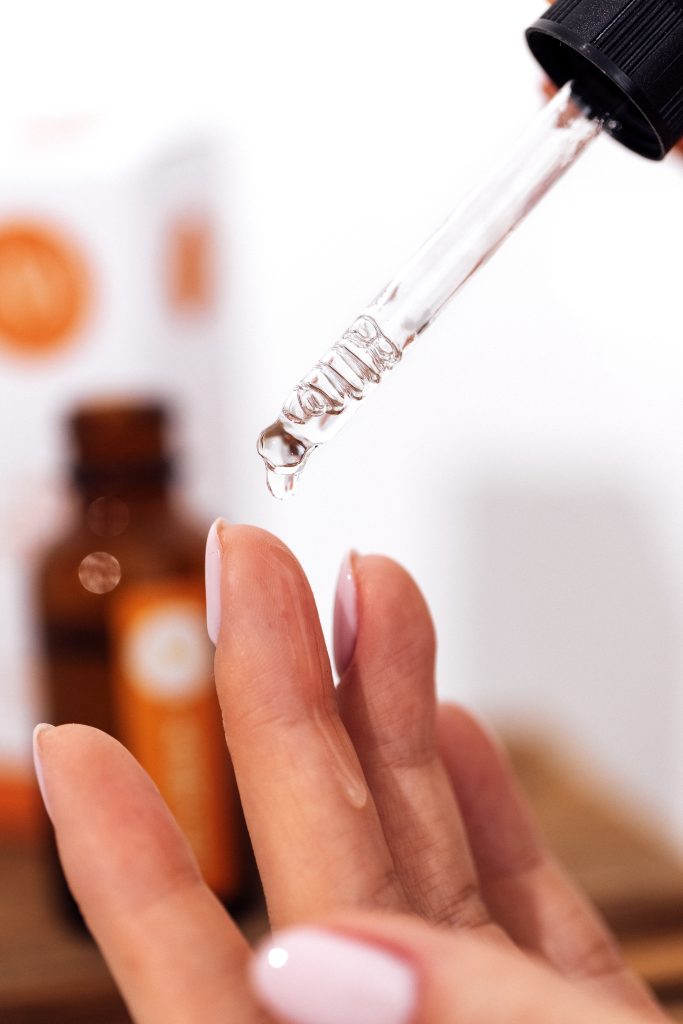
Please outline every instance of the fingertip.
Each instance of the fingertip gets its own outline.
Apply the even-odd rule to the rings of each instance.
[[[358,628],[353,660],[337,691],[342,716],[362,760],[367,757],[373,764],[390,752],[392,757],[421,760],[435,752],[434,724],[435,702],[434,669],[436,647],[433,623],[424,597],[411,575],[400,565],[387,556],[364,555],[355,557],[353,566],[357,597]],[[364,767],[370,771],[369,761]]]
[[[218,518],[214,524],[219,544],[223,553],[229,553],[231,558],[243,554],[256,554],[276,550],[292,553],[285,543],[269,531],[251,524],[233,523],[224,518]]]
[[[384,555],[366,555],[355,560],[354,571],[358,593],[359,641],[363,646],[363,654],[391,658],[397,647],[405,654],[413,649],[417,658],[432,664],[435,656],[436,638],[433,621],[426,600],[412,575],[399,563]]]
[[[221,550],[221,618],[229,619],[233,625],[237,618],[245,623],[260,610],[266,614],[275,609],[276,599],[282,596],[283,587],[288,592],[290,601],[294,598],[312,600],[311,590],[303,568],[289,547],[275,535],[259,527],[243,524],[232,524],[220,519],[217,529]],[[229,629],[225,636],[229,640],[232,634]]]
[[[454,702],[443,702],[438,705],[437,716],[437,739],[442,754],[456,773],[460,767],[466,770],[471,776],[478,766],[491,770],[494,765],[500,770],[508,768],[506,750],[500,738],[490,725],[464,706]]]
[[[220,516],[213,523],[208,533],[205,551],[206,625],[210,640],[218,648],[221,638],[221,629],[224,618],[234,620],[234,603],[242,595],[246,598],[255,593],[266,584],[268,575],[278,562],[288,562],[294,576],[298,575],[300,582],[305,582],[304,573],[291,551],[276,536],[261,528],[246,524],[234,524]]]
[[[52,760],[69,756],[75,756],[92,749],[103,746],[120,748],[125,750],[120,742],[108,733],[96,727],[80,723],[66,723],[56,726],[45,723],[41,723],[34,728],[34,749],[38,749],[42,760],[48,758]]]
[[[454,745],[470,737],[477,737],[492,742],[492,735],[479,718],[462,704],[452,701],[444,701],[439,703],[438,716],[438,730],[440,735],[446,739],[450,738]]]
[[[98,728],[79,724],[65,724],[51,729],[38,731],[36,744],[43,775],[46,806],[55,828],[60,857],[70,886],[79,902],[84,898],[89,909],[86,918],[98,911],[95,904],[112,873],[127,879],[125,898],[131,904],[146,900],[148,891],[163,888],[168,874],[193,880],[199,875],[195,859],[155,784],[133,756],[118,740]],[[119,896],[123,902],[125,893],[121,890]]]
[[[216,685],[224,714],[224,722],[229,743],[240,742],[235,725],[244,731],[245,715],[254,727],[265,718],[296,720],[309,713],[311,704],[331,703],[333,696],[332,675],[313,593],[303,568],[291,550],[273,534],[254,526],[223,523],[220,527],[222,550],[221,595],[221,626],[215,664]]]
[[[36,766],[40,765],[40,770],[44,775],[45,765],[67,757],[78,756],[81,749],[104,743],[121,746],[113,737],[97,728],[79,723],[68,723],[55,726],[48,723],[40,723],[35,726],[33,734],[33,749]]]
[[[35,770],[40,792],[48,815],[53,822],[71,809],[75,793],[84,788],[96,778],[101,765],[111,763],[112,756],[125,761],[133,761],[132,756],[119,741],[100,729],[79,723],[69,723],[56,726],[46,723],[40,723],[35,727],[33,735],[33,751]]]

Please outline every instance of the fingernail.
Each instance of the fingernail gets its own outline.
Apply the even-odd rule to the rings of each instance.
[[[208,533],[205,556],[206,617],[208,634],[213,644],[217,644],[220,629],[221,613],[221,569],[222,547],[219,534],[219,529],[224,520],[219,518],[213,524]]]
[[[417,978],[414,970],[408,962],[384,950],[357,939],[322,930],[302,928],[275,934],[255,954],[250,969],[252,985],[258,997],[270,1011],[293,1024],[407,1024],[413,1017],[417,1001]]]
[[[335,663],[339,676],[343,675],[352,660],[356,644],[358,626],[357,603],[357,596],[353,568],[353,562],[356,552],[350,552],[345,557],[341,567],[336,590],[333,629],[333,644]]]
[[[41,723],[35,726],[33,734],[33,754],[36,777],[43,802],[49,816],[52,817],[48,800],[43,771],[40,748],[40,736],[44,733],[54,728],[51,724],[45,723]]]

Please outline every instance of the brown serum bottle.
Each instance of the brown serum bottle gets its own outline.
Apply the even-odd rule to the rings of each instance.
[[[69,426],[74,449],[73,479],[78,511],[70,530],[46,554],[39,569],[38,590],[44,657],[46,719],[54,724],[77,722],[93,725],[117,737],[150,774],[192,846],[205,880],[227,906],[236,909],[248,899],[248,844],[223,731],[213,679],[213,649],[206,635],[204,581],[204,533],[175,510],[171,489],[172,465],[166,446],[167,416],[163,406],[153,402],[114,402],[82,406],[70,416]],[[76,910],[62,880],[61,889],[68,910]]]

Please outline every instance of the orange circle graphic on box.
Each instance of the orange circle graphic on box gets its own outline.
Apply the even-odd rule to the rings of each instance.
[[[23,355],[38,355],[51,352],[70,340],[83,316],[87,295],[87,281],[83,263],[71,244],[43,225],[27,223],[8,223],[0,226],[0,342]]]

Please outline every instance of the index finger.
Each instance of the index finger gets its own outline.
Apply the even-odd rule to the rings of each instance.
[[[35,739],[36,759],[46,806],[54,824],[60,856],[73,893],[137,1024],[199,1020],[208,1024],[264,1024],[267,1018],[256,1006],[246,986],[245,969],[250,950],[240,932],[202,880],[191,850],[151,780],[128,752],[110,736],[84,725],[38,728]]]

